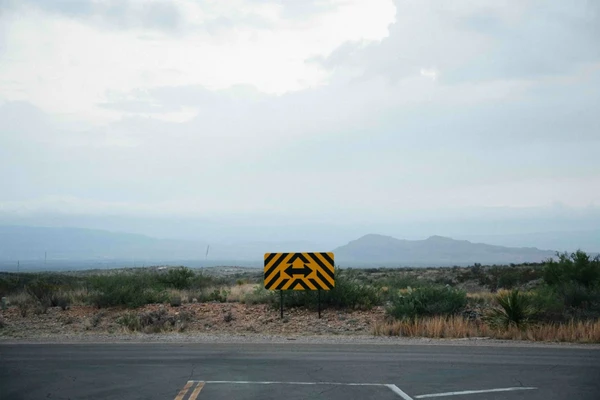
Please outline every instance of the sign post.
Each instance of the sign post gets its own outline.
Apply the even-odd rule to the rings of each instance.
[[[332,290],[335,286],[335,279],[334,254],[330,252],[326,253],[265,253],[264,258],[264,287],[268,290],[280,290],[280,314],[283,319],[283,290],[303,290],[318,291],[318,314],[321,319],[321,290]]]
[[[280,318],[283,319],[283,292],[284,291],[280,290]]]
[[[321,291],[319,288],[318,293],[318,317],[320,320],[321,316]]]

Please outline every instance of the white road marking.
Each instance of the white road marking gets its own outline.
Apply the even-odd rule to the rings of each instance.
[[[389,388],[395,393],[405,400],[414,400],[394,384],[387,384],[389,385],[385,385]]]
[[[394,384],[370,383],[352,383],[330,382],[295,382],[273,381],[190,381],[193,382],[204,382],[207,384],[248,384],[271,385],[317,385],[350,386],[360,386],[383,387],[387,387],[404,400],[414,400],[409,395],[404,392]]]
[[[426,398],[442,397],[460,395],[477,394],[482,393],[503,392],[507,391],[530,390],[534,390],[538,388],[534,387],[511,387],[509,388],[502,388],[482,390],[472,390],[451,392],[428,394],[413,396],[417,399]]]
[[[327,385],[350,386],[389,386],[385,384],[373,383],[350,383],[328,382],[294,382],[272,381],[204,381],[208,384],[258,384],[269,385],[273,384],[290,385]]]

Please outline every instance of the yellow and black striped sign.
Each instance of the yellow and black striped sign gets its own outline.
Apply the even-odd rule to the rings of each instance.
[[[335,286],[334,271],[334,254],[330,252],[328,253],[266,253],[264,256],[264,285],[267,290],[330,290]]]

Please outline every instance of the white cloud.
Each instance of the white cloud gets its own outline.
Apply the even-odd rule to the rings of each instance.
[[[395,9],[391,0],[371,0],[335,1],[337,6],[305,20],[284,19],[277,5],[247,1],[225,2],[196,2],[189,0],[178,0],[177,4],[185,15],[184,27],[181,32],[146,32],[140,28],[121,30],[103,29],[103,25],[91,24],[88,19],[77,19],[58,14],[48,14],[34,8],[15,9],[1,17],[8,34],[0,68],[0,92],[5,100],[28,100],[48,112],[99,121],[117,118],[121,113],[97,107],[106,99],[108,91],[128,92],[134,89],[182,85],[201,85],[213,91],[239,84],[252,85],[262,92],[276,95],[326,84],[330,73],[323,68],[306,60],[316,56],[326,56],[346,41],[377,41],[387,37],[389,25],[394,21]],[[211,34],[203,28],[205,23],[220,17],[240,18],[250,16],[260,17],[268,23],[226,27]]]
[[[577,63],[550,76],[503,72],[502,67],[482,65],[486,79],[470,77],[483,49],[498,56],[496,42],[501,41],[509,48],[515,35],[505,35],[517,24],[526,36],[532,3],[493,2],[492,9],[479,2],[397,1],[397,16],[391,2],[336,1],[323,8],[312,3],[297,16],[293,8],[261,0],[231,2],[176,0],[182,21],[168,29],[159,23],[130,23],[115,27],[105,21],[31,9],[19,16],[17,8],[1,17],[6,34],[0,67],[0,100],[24,99],[25,103],[0,104],[0,201],[8,212],[19,208],[121,214],[279,213],[289,215],[321,215],[385,216],[424,208],[506,206],[539,206],[559,200],[572,207],[600,201],[597,130],[600,74],[599,64]],[[508,59],[519,67],[528,54],[517,54]],[[528,40],[545,37],[541,27]],[[26,102],[38,105],[44,114]]]
[[[438,72],[435,68],[421,68],[420,71],[420,75],[433,80],[437,80],[436,79],[439,73]]]

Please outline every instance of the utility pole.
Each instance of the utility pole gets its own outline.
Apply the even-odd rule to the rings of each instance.
[[[44,265],[46,265],[47,261],[47,253],[45,250],[45,256]]]

